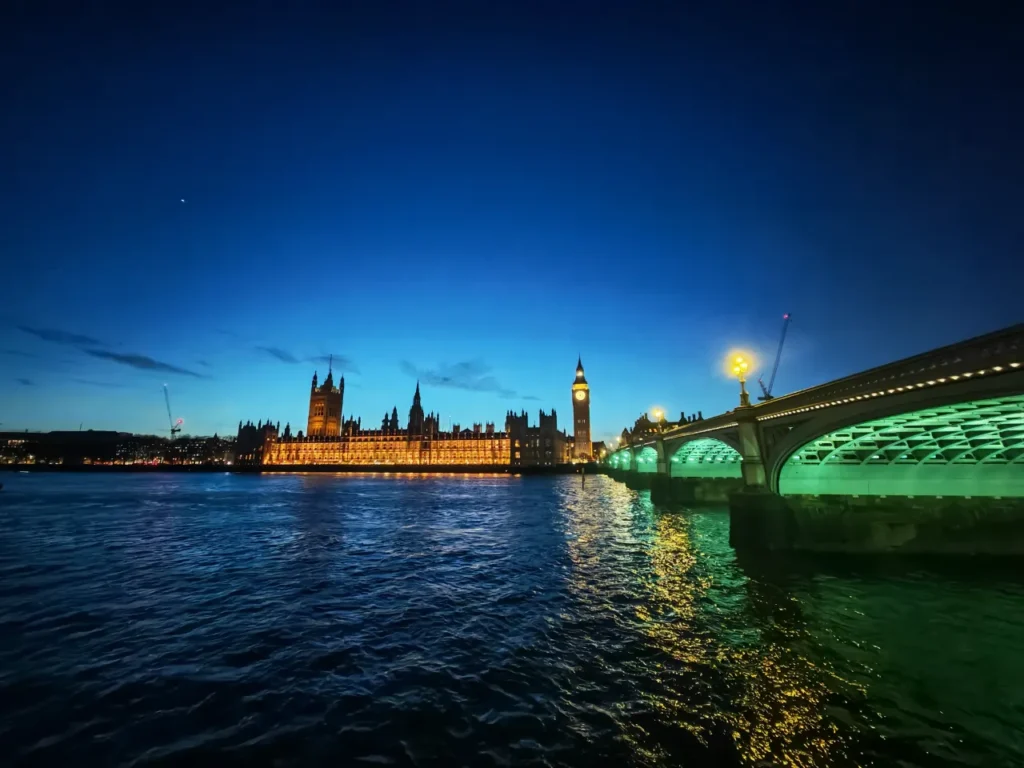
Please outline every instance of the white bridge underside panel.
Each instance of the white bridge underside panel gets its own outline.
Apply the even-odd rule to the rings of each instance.
[[[779,490],[783,495],[828,494],[877,496],[1024,497],[1024,396],[1015,396],[930,409],[874,421],[832,432],[803,447],[787,460],[780,475]]]
[[[730,446],[719,440],[704,438],[685,443],[672,456],[669,462],[669,476],[676,478],[738,478],[742,476],[740,454]]]

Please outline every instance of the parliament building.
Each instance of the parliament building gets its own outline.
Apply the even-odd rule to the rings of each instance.
[[[397,406],[383,416],[379,429],[364,429],[361,419],[343,417],[345,381],[343,375],[336,384],[331,369],[321,384],[315,372],[309,392],[309,405],[306,430],[292,434],[290,423],[281,433],[278,425],[267,423],[239,425],[239,463],[286,466],[309,466],[324,465],[370,467],[402,466],[553,466],[589,456],[589,387],[584,397],[580,397],[581,387],[586,387],[580,363],[573,386],[574,420],[578,435],[582,432],[586,441],[580,442],[558,430],[556,412],[540,413],[540,425],[531,428],[526,412],[507,412],[504,431],[497,431],[493,423],[477,424],[465,429],[458,425],[443,430],[439,414],[423,412],[420,387],[417,383],[405,428],[400,425]]]

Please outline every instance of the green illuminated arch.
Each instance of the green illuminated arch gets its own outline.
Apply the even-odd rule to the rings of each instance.
[[[741,456],[735,449],[720,440],[709,438],[702,438],[684,443],[673,454],[669,463],[669,472],[671,477],[716,478],[737,478],[742,476],[741,467]]]
[[[638,451],[636,457],[636,468],[639,473],[653,473],[657,472],[658,456],[655,447],[647,446]]]
[[[871,421],[834,431],[803,446],[784,462],[779,479],[779,492],[784,495],[827,494],[918,496],[979,496],[1024,497],[1024,394],[938,407]]]
[[[610,455],[607,462],[615,469],[630,470],[632,467],[632,452],[628,449],[622,449]]]

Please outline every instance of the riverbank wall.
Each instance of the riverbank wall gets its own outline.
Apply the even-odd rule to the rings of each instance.
[[[259,465],[255,466],[221,465],[49,465],[34,464],[30,465],[0,465],[0,471],[24,471],[36,473],[60,472],[108,474],[129,473],[221,473],[244,474],[329,473],[336,474],[450,474],[539,476],[576,474],[580,472],[580,465],[531,466],[521,467],[509,465]],[[588,467],[586,471],[589,475],[593,471]]]

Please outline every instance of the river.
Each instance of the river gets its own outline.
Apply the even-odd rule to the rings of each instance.
[[[668,512],[606,477],[551,477],[163,474],[5,474],[0,499],[0,751],[7,765],[203,765],[638,766],[769,765],[988,766],[1024,764],[1024,570],[1017,561],[965,559],[739,559],[729,545],[726,509]]]

